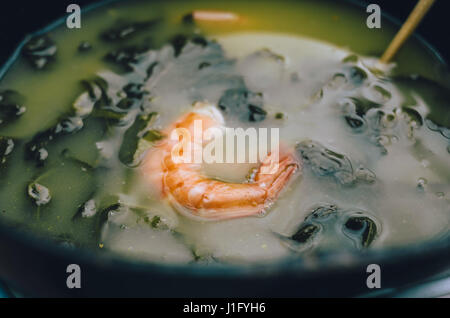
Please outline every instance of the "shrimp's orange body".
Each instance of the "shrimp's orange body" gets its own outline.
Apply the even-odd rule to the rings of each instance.
[[[150,150],[145,157],[142,168],[142,172],[148,183],[160,190],[162,196],[168,199],[178,212],[192,218],[211,220],[219,220],[243,217],[262,213],[274,202],[289,180],[301,170],[301,162],[294,152],[280,149],[278,169],[272,174],[262,174],[263,167],[270,165],[272,161],[271,154],[266,157],[260,165],[251,182],[247,183],[230,183],[211,179],[201,173],[201,166],[197,163],[175,163],[172,157],[172,149],[177,142],[166,139]],[[201,120],[203,130],[213,127],[220,126],[220,122],[207,114],[190,112],[179,119],[167,129],[166,133],[170,135],[170,131],[175,128],[185,128],[192,133],[194,120]]]

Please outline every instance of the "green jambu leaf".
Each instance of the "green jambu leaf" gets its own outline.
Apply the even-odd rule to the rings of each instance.
[[[174,53],[175,57],[179,56],[184,47],[188,42],[188,38],[186,35],[182,34],[178,34],[172,38],[171,43],[174,49]]]
[[[152,20],[132,22],[126,22],[120,21],[116,22],[114,26],[107,30],[101,33],[101,38],[104,40],[109,42],[122,41],[130,38],[138,33],[152,28],[156,26],[162,20],[158,19],[152,19]]]
[[[154,229],[163,230],[167,230],[171,228],[171,227],[164,218],[163,218],[159,215],[145,207],[139,206],[127,206],[127,208],[137,216],[138,220],[137,219],[138,222],[142,221],[149,226]]]
[[[117,211],[121,208],[121,204],[118,202],[116,202],[100,210],[100,212],[96,214],[95,225],[94,230],[96,234],[96,241],[100,241],[101,236],[102,228],[107,221],[108,221],[109,215],[112,211]]]
[[[79,166],[85,170],[86,171],[92,171],[96,168],[95,167],[88,163],[84,161],[77,158],[70,150],[66,148],[61,152],[61,155],[64,160],[69,161]]]
[[[195,24],[195,20],[194,17],[193,12],[186,13],[188,14],[183,15],[181,19],[182,23],[188,26],[194,25]]]
[[[164,138],[164,136],[161,132],[157,130],[151,129],[144,134],[143,139],[147,140],[145,141],[154,142],[160,140]]]
[[[349,158],[343,154],[337,153],[327,148],[318,142],[310,140],[305,140],[296,144],[296,149],[303,159],[306,166],[309,166],[316,176],[328,176],[332,177],[341,184],[347,186],[352,186],[355,184],[356,180],[353,167]]]
[[[314,224],[304,224],[304,225],[300,227],[297,231],[291,238],[293,240],[299,243],[305,243],[313,239],[314,236],[320,231],[320,227]]]
[[[386,89],[378,85],[375,85],[374,84],[373,89],[379,96],[381,100],[387,101],[391,99],[392,95],[393,94]]]
[[[143,84],[135,83],[130,83],[123,87],[123,90],[126,94],[129,99],[134,99],[132,98],[140,99],[145,95],[149,93],[148,91],[143,90]]]
[[[121,99],[117,104],[117,108],[121,109],[122,110],[127,110],[131,109],[134,104],[135,104],[135,100],[131,98],[126,97],[126,98]]]
[[[47,205],[51,200],[51,196],[50,191],[47,187],[36,182],[31,182],[28,186],[27,192],[29,196],[38,207],[43,205]]]
[[[337,244],[341,249],[360,250],[368,248],[376,238],[379,230],[373,218],[365,213],[361,211],[344,210],[333,204],[320,204],[312,208],[293,235],[289,237],[288,246],[294,250],[302,252],[313,249],[324,251],[331,248],[335,248]]]
[[[141,59],[143,54],[151,48],[148,44],[144,43],[145,44],[128,46],[117,49],[110,52],[104,57],[106,61],[121,67],[123,71],[133,71],[133,66],[138,65]]]
[[[223,112],[236,117],[243,122],[255,122],[262,121],[266,118],[267,112],[263,108],[263,97],[261,93],[255,93],[243,87],[226,90],[221,97],[218,104],[219,107]]]
[[[200,70],[207,67],[211,66],[211,63],[207,62],[201,62],[198,67],[199,71]]]
[[[79,45],[78,47],[78,51],[81,52],[86,52],[91,50],[92,48],[92,44],[90,42],[86,41],[82,41]]]
[[[371,109],[376,108],[380,108],[382,104],[379,104],[363,97],[358,97],[360,98],[353,97],[355,98],[351,98],[355,106],[355,110],[356,114],[360,117],[364,117],[365,114]]]
[[[118,112],[112,109],[94,109],[93,113],[92,111],[92,116],[94,117],[106,119],[116,123],[122,121],[127,115],[127,113],[123,112]]]
[[[97,77],[91,80],[87,80],[81,81],[86,88],[88,90],[78,98],[77,102],[74,106],[76,113],[83,117],[91,116],[96,118],[100,118],[106,120],[108,124],[118,125],[123,123],[123,121],[128,115],[127,111],[136,104],[137,99],[123,98],[114,106],[113,98],[109,94],[114,94],[108,91],[109,87],[112,83],[106,79],[101,77]]]
[[[77,209],[77,211],[75,214],[72,218],[72,220],[75,220],[79,218],[88,218],[93,217],[97,213],[97,209],[95,200],[94,199],[90,199],[86,201]]]
[[[10,156],[13,151],[15,146],[15,142],[13,138],[6,137],[0,136],[0,169],[4,166],[6,165],[7,159]]]
[[[85,90],[74,102],[70,111],[65,115],[53,126],[46,130],[37,133],[25,146],[25,160],[34,161],[38,167],[44,165],[48,157],[48,145],[63,136],[77,133],[79,131],[84,128],[84,120],[91,115],[113,121],[119,121],[125,117],[126,113],[117,112],[110,108],[112,100],[108,94],[108,82],[104,79],[100,77],[96,77],[90,80],[83,80],[81,83]]]
[[[336,205],[332,204],[322,204],[315,207],[313,208],[310,213],[306,218],[318,221],[316,220],[326,220],[331,217],[336,215],[337,214],[339,209]]]
[[[267,113],[264,109],[259,106],[249,104],[248,107],[250,114],[249,120],[252,122],[256,122],[264,120],[267,114]]]
[[[275,118],[278,119],[283,119],[285,117],[284,113],[279,112],[275,114]]]
[[[81,222],[92,221],[92,227],[94,235],[95,244],[99,244],[98,243],[101,237],[101,232],[103,227],[108,220],[110,212],[118,211],[122,206],[117,195],[100,195],[95,191],[91,193],[84,203],[80,205],[77,211],[73,217],[72,216],[72,221],[77,222]]]
[[[88,105],[79,105],[85,107],[80,107],[92,111],[93,107],[100,101],[104,104],[109,105],[112,99],[108,95],[108,84],[106,80],[100,77],[95,77],[92,79],[85,79],[80,82],[87,94],[87,98],[83,99],[82,101],[88,102]],[[77,110],[76,103],[78,102],[75,102],[74,108]],[[86,115],[90,114],[88,111]],[[82,94],[80,97],[84,95]]]
[[[150,224],[153,228],[158,228],[161,222],[161,218],[159,216],[155,216],[151,219]]]
[[[119,151],[119,158],[121,162],[127,165],[131,165],[135,164],[135,155],[139,145],[139,141],[145,136],[150,139],[159,140],[160,136],[153,130],[151,130],[151,126],[153,122],[157,116],[157,112],[153,112],[147,115],[138,115],[135,120],[132,126],[125,131],[123,142]]]
[[[358,60],[358,56],[354,54],[352,54],[347,56],[341,61],[344,63],[356,63]]]
[[[352,238],[357,240],[356,244],[359,244],[364,248],[368,248],[375,238],[377,234],[377,226],[373,220],[365,216],[353,216],[348,219],[344,225],[344,233],[345,233]]]
[[[402,107],[402,112],[407,115],[410,119],[410,120],[415,122],[418,124],[416,125],[422,126],[423,124],[423,119],[419,112],[416,110],[410,107],[404,107],[406,106]]]
[[[25,56],[33,67],[37,69],[42,69],[46,67],[50,62],[54,60],[57,52],[57,47],[53,40],[47,35],[43,35],[34,37],[26,43],[22,50],[23,55]]]
[[[364,123],[363,119],[355,115],[346,115],[348,116],[344,116],[344,118],[347,124],[353,129],[357,131],[364,125]]]
[[[207,46],[209,42],[208,41],[204,36],[196,35],[191,38],[191,42],[197,45],[199,45],[203,47],[205,47]]]
[[[74,116],[65,118],[60,121],[53,127],[44,131],[37,133],[25,146],[25,159],[35,162],[37,166],[43,166],[48,156],[47,146],[51,142],[62,136],[75,133],[83,128],[84,124],[81,117]]]
[[[4,90],[0,91],[0,104],[16,104],[20,105],[24,103],[25,103],[26,99],[23,95],[18,92],[14,90],[6,89],[8,90]]]
[[[97,100],[95,97],[91,97],[91,96],[88,90],[87,92],[82,93],[75,101],[72,106],[73,106],[73,111],[76,115],[81,116],[85,116],[90,115],[94,108],[94,106]]]
[[[24,96],[15,91],[11,90],[4,90],[0,92],[0,127],[10,123],[16,120],[26,112],[26,107],[22,104],[24,104],[25,100]]]
[[[404,101],[402,106],[417,106],[415,95],[420,96],[425,102],[429,108],[430,112],[428,113],[427,118],[437,125],[443,127],[450,129],[450,113],[449,109],[450,93],[450,89],[436,82],[420,76],[414,77],[395,77],[393,81],[401,91],[404,97]]]
[[[356,85],[360,85],[366,80],[368,76],[365,70],[357,66],[353,66],[349,68],[349,76],[351,81]]]
[[[92,84],[97,86],[100,89],[101,93],[100,98],[98,98],[95,107],[100,107],[107,106],[111,105],[112,101],[111,97],[108,94],[109,82],[104,78],[96,76],[91,82]]]

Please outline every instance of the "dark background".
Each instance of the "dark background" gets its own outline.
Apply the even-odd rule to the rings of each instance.
[[[82,7],[96,0],[59,0],[55,1],[49,0],[3,0],[0,5],[0,62],[3,62],[11,54],[13,49],[26,34],[43,27],[50,22],[61,16],[65,15],[66,7],[71,3],[76,3]],[[430,42],[443,56],[446,61],[450,61],[450,53],[449,34],[450,28],[449,24],[450,4],[450,0],[437,0],[419,27],[417,32]],[[364,4],[373,3],[380,5],[382,12],[386,12],[392,16],[404,22],[409,13],[417,2],[417,0],[384,0],[362,1],[355,0]],[[257,5],[257,1],[253,2]]]

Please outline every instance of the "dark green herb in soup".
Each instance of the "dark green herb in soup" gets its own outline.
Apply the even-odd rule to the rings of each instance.
[[[312,208],[298,230],[289,238],[294,242],[289,242],[289,245],[293,250],[302,252],[313,249],[317,250],[325,250],[339,244],[343,249],[350,248],[354,248],[359,249],[368,248],[376,238],[379,230],[374,220],[363,212],[356,212],[343,210],[332,204],[327,204]]]
[[[14,139],[6,137],[1,137],[0,135],[0,167],[6,165],[8,157],[10,156],[13,151],[15,146],[15,142]]]
[[[34,68],[38,69],[42,69],[46,67],[51,62],[55,59],[57,51],[57,47],[53,40],[47,35],[32,37],[25,45],[23,49],[23,54],[29,61]]]
[[[25,99],[21,94],[15,91],[9,90],[0,91],[0,127],[8,124],[16,120],[25,113],[26,109],[24,105]]]

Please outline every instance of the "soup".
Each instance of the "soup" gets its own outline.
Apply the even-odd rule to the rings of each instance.
[[[329,251],[343,251],[354,253],[437,240],[446,235],[449,229],[450,123],[445,106],[450,93],[434,71],[437,62],[426,48],[411,40],[400,53],[395,64],[380,66],[376,59],[394,34],[393,28],[366,39],[370,31],[361,24],[361,11],[345,5],[318,2],[248,3],[229,1],[226,5],[201,1],[189,3],[172,1],[163,4],[136,1],[109,4],[83,14],[83,24],[80,30],[70,30],[62,26],[33,38],[22,47],[22,53],[0,81],[0,208],[2,221],[60,242],[70,248],[83,247],[145,260],[188,263],[235,262],[242,263],[272,261],[292,257],[305,257]],[[264,156],[253,162],[200,162],[195,169],[171,162],[169,168],[159,156],[150,157],[170,138],[173,122],[182,128],[187,114],[195,114],[204,124],[212,118],[219,127],[270,132],[269,140],[276,135],[281,152],[280,166],[286,174],[269,177],[274,187],[259,182]],[[243,151],[247,160],[253,147],[247,135],[243,149],[238,147],[234,159]],[[208,185],[200,189],[190,185],[193,177]],[[201,195],[201,209],[195,205],[192,192]],[[269,198],[260,204],[258,190]],[[175,178],[174,189],[169,186],[169,174]],[[225,152],[231,150],[225,142]],[[165,190],[158,189],[162,181]]]

